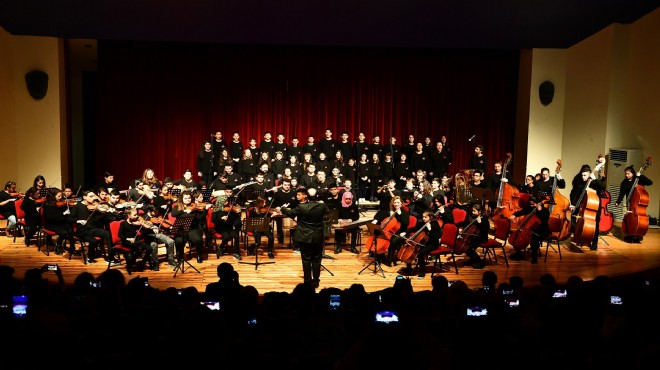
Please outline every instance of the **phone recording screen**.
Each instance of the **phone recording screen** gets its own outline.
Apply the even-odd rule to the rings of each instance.
[[[340,295],[336,294],[331,294],[329,300],[329,305],[331,309],[335,310],[340,308]]]
[[[28,303],[26,295],[19,295],[13,297],[13,313],[15,317],[21,318],[26,316]]]
[[[375,317],[375,321],[378,323],[390,324],[399,322],[399,318],[397,314],[391,311],[380,311],[376,313]]]

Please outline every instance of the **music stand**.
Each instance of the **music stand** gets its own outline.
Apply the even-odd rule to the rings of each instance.
[[[328,237],[332,236],[332,225],[338,223],[338,209],[334,208],[329,208],[328,212],[324,214],[323,222],[324,226],[324,237]],[[333,259],[337,259],[325,253],[325,241],[324,246],[322,254],[322,258]]]
[[[180,197],[181,193],[181,189],[177,188],[171,188],[169,189],[168,190],[168,194],[170,194],[173,198],[176,197],[176,198]]]
[[[211,194],[213,190],[211,189],[203,189],[200,191],[203,195],[203,202],[209,202],[211,198]]]
[[[373,264],[373,271],[375,275],[379,270],[383,278],[385,278],[385,274],[380,262],[378,260],[378,256],[376,252],[376,239],[390,240],[386,237],[384,232],[379,224],[367,223],[367,228],[373,237],[371,245],[369,248],[371,250],[373,247],[373,260],[362,269],[358,274],[358,275],[368,268]]]
[[[269,231],[270,223],[270,217],[249,217],[245,219],[245,227],[246,233],[250,231],[254,233],[265,233]],[[259,262],[258,257],[259,254],[257,250],[258,246],[254,250],[255,256],[255,262],[247,262],[239,261],[238,264],[247,264],[254,265],[257,271],[258,266],[262,264],[270,264],[275,263],[275,261]],[[246,245],[247,243],[247,236],[246,238]]]
[[[171,227],[171,231],[172,235],[176,236],[185,234],[190,230],[192,222],[195,216],[194,214],[190,213],[176,217],[174,224]],[[189,262],[185,260],[185,253],[178,256],[178,260],[177,264],[174,269],[174,276],[175,278],[179,270],[181,273],[185,273],[185,268],[184,263],[188,264],[189,267],[193,269],[198,273],[201,272],[197,269]]]

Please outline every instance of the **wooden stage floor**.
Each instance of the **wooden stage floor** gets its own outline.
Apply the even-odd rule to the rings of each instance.
[[[562,260],[554,250],[549,250],[546,263],[543,259],[544,247],[538,264],[531,264],[527,252],[523,261],[510,261],[507,268],[499,251],[497,263],[490,261],[482,271],[468,266],[462,266],[465,255],[457,256],[458,274],[454,272],[453,265],[441,273],[450,280],[464,280],[472,289],[480,286],[483,271],[492,270],[498,275],[498,282],[502,282],[515,275],[521,276],[527,286],[537,284],[542,275],[548,273],[553,275],[559,283],[564,283],[569,276],[576,275],[588,281],[599,275],[615,277],[636,273],[657,273],[660,263],[660,228],[650,228],[641,244],[630,244],[622,240],[619,227],[615,226],[611,232],[601,238],[598,250],[593,251],[586,247],[576,247],[569,239],[561,244]],[[136,272],[127,277],[127,281],[136,276],[148,277],[151,285],[157,289],[194,287],[202,293],[205,289],[206,284],[217,280],[216,267],[223,262],[230,262],[239,273],[241,284],[254,286],[262,294],[269,291],[291,292],[295,286],[303,281],[300,254],[295,254],[288,246],[275,245],[276,259],[270,260],[266,257],[264,237],[259,257],[260,262],[274,261],[276,263],[260,265],[240,264],[230,254],[219,258],[212,254],[199,265],[194,258],[189,261],[200,273],[186,265],[185,271],[174,276],[174,270],[162,261],[160,271]],[[363,285],[368,292],[380,290],[393,285],[401,264],[391,267],[383,266],[384,276],[370,268],[360,272],[371,260],[366,253],[367,247],[362,245],[362,254],[356,255],[345,250],[335,256],[333,244],[326,244],[326,253],[333,259],[323,258],[320,288],[333,287],[344,289],[356,283]],[[84,265],[81,258],[75,256],[70,261],[68,253],[58,256],[51,252],[48,257],[35,246],[26,247],[21,236],[13,244],[13,238],[2,235],[0,239],[0,264],[14,266],[15,276],[22,279],[26,270],[48,264],[59,264],[66,282],[71,284],[76,276],[86,270],[97,276],[108,267],[101,258],[96,265]],[[431,267],[429,265],[425,279],[417,279],[416,275],[411,276],[413,288],[417,291],[431,289]],[[246,256],[242,250],[243,262],[254,262],[255,256]],[[51,281],[55,281],[55,276],[46,271],[45,276]],[[507,246],[507,254],[512,251],[511,246]],[[123,266],[118,268],[126,272]],[[366,240],[367,234],[361,239]]]

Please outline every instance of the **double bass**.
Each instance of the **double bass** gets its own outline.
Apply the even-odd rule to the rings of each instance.
[[[506,182],[501,181],[497,193],[497,208],[493,213],[493,220],[496,221],[500,218],[508,218],[521,209],[519,202],[520,200],[520,191],[514,186]],[[501,180],[505,178],[508,164],[509,166],[512,161],[512,157],[511,153],[507,153],[507,158],[503,164]]]
[[[599,210],[600,201],[596,190],[589,188],[592,181],[591,175],[574,206],[575,212],[572,216],[575,220],[574,231],[574,242],[579,245],[591,244],[596,232],[596,216]],[[601,158],[599,164],[592,170],[592,175],[595,175],[605,163],[605,159]]]
[[[648,193],[643,186],[638,184],[639,177],[636,177],[630,192],[626,197],[627,201],[627,211],[624,216],[622,223],[622,231],[625,236],[637,236],[642,237],[648,232],[649,221],[647,213],[647,208],[649,204],[650,198]],[[647,156],[645,163],[639,170],[640,174],[650,166],[652,158]]]
[[[562,241],[566,239],[570,236],[570,222],[567,216],[567,213],[570,208],[570,200],[557,191],[557,180],[556,175],[561,172],[562,164],[562,160],[558,158],[550,196],[551,201],[549,207],[550,216],[548,221],[548,225],[551,232],[556,234],[557,240]]]
[[[608,207],[611,202],[611,196],[610,192],[604,189],[599,193],[601,208],[601,212],[599,222],[599,232],[604,233],[608,233],[612,229],[614,220],[612,213],[609,211]],[[603,173],[602,166],[598,173],[599,179],[602,179]],[[597,165],[603,156],[602,154],[599,154],[597,161]]]

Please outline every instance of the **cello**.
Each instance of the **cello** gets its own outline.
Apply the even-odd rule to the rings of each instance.
[[[649,221],[647,213],[647,208],[649,204],[650,198],[643,185],[638,185],[639,177],[635,177],[630,193],[626,195],[627,203],[627,211],[623,218],[622,229],[624,236],[634,236],[643,237],[648,232]],[[639,173],[647,169],[651,164],[652,157],[647,157],[644,165],[640,168]]]
[[[436,211],[430,221],[421,226],[411,237],[406,239],[405,243],[400,247],[397,253],[397,258],[407,264],[412,264],[417,258],[420,248],[424,246],[428,240],[429,236],[427,232],[423,232],[431,222],[439,222],[436,218],[444,207],[444,205]]]
[[[497,208],[494,212],[493,217],[493,222],[500,218],[508,218],[521,209],[519,202],[520,200],[520,191],[514,186],[506,182],[501,181],[497,193]],[[501,179],[506,177],[507,166],[511,164],[512,160],[512,156],[511,153],[507,153],[507,158],[503,164],[503,167]]]
[[[596,217],[600,203],[599,197],[596,191],[590,188],[592,180],[591,175],[573,208],[579,211],[571,216],[575,219],[574,232],[574,240],[577,245],[581,245],[590,244],[595,236],[596,228]],[[605,158],[599,158],[600,163],[592,170],[592,175],[595,175],[605,163]]]
[[[388,217],[383,220],[380,225],[383,232],[387,239],[379,238],[375,238],[373,235],[368,237],[366,244],[369,245],[369,252],[375,252],[375,254],[383,254],[387,252],[390,244],[390,240],[391,236],[397,232],[401,225],[401,224],[395,217],[396,212],[392,212],[392,214]]]
[[[535,214],[538,208],[535,204],[533,209],[528,215],[524,216],[523,220],[519,225],[517,229],[510,234],[508,241],[516,250],[523,251],[531,244],[533,231],[540,225],[541,221],[537,215]]]
[[[557,182],[556,175],[561,172],[562,160],[558,158],[550,197],[551,201],[549,207],[550,217],[548,221],[548,225],[551,232],[557,234],[557,240],[562,241],[566,239],[570,236],[570,223],[566,214],[569,210],[570,202],[564,195],[557,191]]]
[[[599,233],[608,233],[613,226],[613,221],[614,221],[612,213],[609,211],[608,206],[611,201],[611,196],[610,192],[604,189],[599,193],[601,207],[601,211],[599,225]],[[602,179],[603,171],[602,166],[598,173],[599,179]],[[604,155],[599,154],[597,161],[597,165],[603,156]]]

